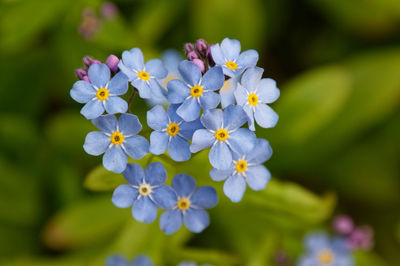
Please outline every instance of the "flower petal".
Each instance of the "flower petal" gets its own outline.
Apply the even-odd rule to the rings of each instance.
[[[190,89],[183,81],[176,79],[172,80],[167,83],[168,92],[168,96],[167,96],[169,101],[174,104],[179,104],[183,102],[189,95],[190,97]]]
[[[151,195],[154,201],[160,208],[167,209],[173,208],[176,204],[177,200],[177,196],[175,191],[170,187],[165,185],[161,185],[161,186],[155,188]]]
[[[114,255],[114,256],[109,257],[106,259],[105,266],[129,266],[129,264],[127,260],[123,257],[118,255]]]
[[[186,197],[190,195],[194,192],[196,185],[196,181],[190,176],[186,174],[179,174],[174,176],[171,183],[172,187],[174,188],[176,192],[179,197]]]
[[[159,162],[155,162],[148,165],[145,170],[145,179],[147,183],[153,186],[164,184],[167,179],[167,173],[162,163]]]
[[[147,256],[142,255],[140,256],[135,257],[135,258],[131,265],[127,265],[130,266],[154,266],[152,262]]]
[[[247,50],[240,54],[239,59],[238,57],[237,63],[238,65],[244,67],[244,68],[251,67],[256,65],[259,58],[258,52],[256,50],[250,49],[252,50]]]
[[[119,61],[118,67],[123,74],[127,76],[128,81],[132,81],[138,78],[136,71],[135,73],[131,68],[130,68],[124,64],[122,60]]]
[[[164,66],[161,60],[159,59],[152,59],[146,62],[148,63],[145,64],[145,68],[148,73],[152,76],[156,77],[157,79],[161,79],[166,77],[168,73],[167,69]]]
[[[227,80],[224,83],[223,87],[219,91],[221,99],[221,105],[224,110],[227,106],[228,106],[236,103],[235,99],[234,92],[238,83],[237,80],[237,78],[231,78]]]
[[[261,79],[264,71],[264,69],[257,67],[250,67],[252,68],[248,68],[244,73],[241,79],[241,85],[249,92],[253,92],[256,90]]]
[[[224,76],[222,68],[219,66],[215,66],[206,72],[203,77],[201,83],[205,90],[209,90],[213,91],[218,90],[223,86],[224,82]]]
[[[110,137],[106,136],[103,132],[95,131],[87,134],[83,147],[86,152],[91,155],[97,156],[105,152],[111,142]]]
[[[248,124],[249,128],[251,131],[255,131],[254,114],[253,108],[249,105],[245,105],[244,104],[243,109],[245,112],[247,116],[248,120]]]
[[[217,93],[211,91],[209,92],[205,92],[200,98],[201,107],[205,110],[212,109],[217,107],[220,101],[220,95]]]
[[[196,120],[189,122],[183,122],[180,126],[179,131],[179,135],[183,137],[184,139],[189,140],[191,141],[193,136],[194,132],[199,129],[203,129],[204,128],[200,121],[200,119],[196,119]]]
[[[149,152],[149,145],[150,145],[147,139],[141,136],[136,135],[131,137],[124,139],[123,145],[127,154],[134,159],[139,160]]]
[[[128,109],[128,105],[126,101],[119,97],[115,96],[110,96],[105,102],[105,110],[110,114],[121,113],[125,113]]]
[[[276,101],[279,98],[280,94],[280,90],[277,88],[275,80],[268,78],[264,78],[258,83],[257,90],[257,95],[259,96],[259,100],[264,103],[272,103]]]
[[[117,129],[117,124],[118,122],[115,116],[110,114],[106,115],[103,115],[97,118],[92,120],[92,123],[99,129],[104,132],[111,134]]]
[[[271,176],[270,172],[268,170],[265,166],[261,165],[256,165],[258,166],[249,166],[246,172],[246,181],[250,188],[256,191],[261,190],[265,188]]]
[[[106,86],[110,79],[110,69],[104,64],[93,64],[89,67],[88,71],[88,75],[89,79],[93,85],[95,85],[98,89],[103,88]]]
[[[118,124],[119,130],[126,136],[130,136],[135,135],[141,131],[142,127],[142,126],[137,116],[132,114],[125,113],[120,116]]]
[[[321,231],[322,232],[316,232],[308,234],[305,238],[304,241],[305,246],[311,251],[316,252],[322,249],[331,247],[330,246],[330,242],[328,237],[327,234]]]
[[[202,186],[197,189],[193,194],[190,199],[191,201],[194,206],[206,209],[215,207],[218,202],[218,197],[216,191],[213,187],[209,186]]]
[[[248,92],[244,87],[239,84],[238,84],[236,89],[234,93],[236,101],[237,101],[238,105],[242,106],[242,107],[248,103]]]
[[[243,196],[246,189],[246,183],[244,179],[241,175],[235,174],[227,179],[224,184],[223,189],[226,196],[233,202],[240,202]]]
[[[246,156],[246,158],[250,163],[255,164],[261,164],[268,160],[272,155],[272,149],[268,141],[264,139],[258,138],[260,139],[257,139],[254,147]]]
[[[96,91],[90,83],[82,80],[78,80],[80,81],[75,82],[70,92],[71,97],[76,101],[80,103],[86,103],[93,99],[96,95]]]
[[[232,155],[230,150],[228,146],[225,142],[218,141],[211,149],[209,153],[209,158],[211,165],[215,168],[220,169],[222,170],[227,169],[231,166],[232,160]]]
[[[254,116],[257,123],[259,125],[264,128],[271,128],[275,126],[278,121],[279,117],[277,113],[271,108],[265,104],[258,104],[255,108]]]
[[[223,53],[228,61],[232,61],[238,58],[241,50],[241,45],[239,41],[234,39],[225,38],[221,43],[221,48]]]
[[[212,57],[214,61],[217,65],[223,65],[225,62],[225,58],[222,52],[221,48],[219,44],[213,44],[215,45],[211,45],[210,51],[211,50]]]
[[[256,136],[253,132],[248,129],[244,128],[240,128],[234,132],[229,135],[228,139],[230,146],[232,150],[240,154],[245,154],[251,151],[256,143]]]
[[[81,110],[80,113],[88,119],[94,119],[98,117],[103,114],[104,110],[104,107],[101,101],[94,99],[85,104]]]
[[[108,88],[109,92],[112,94],[117,95],[121,95],[126,93],[128,89],[128,78],[124,73],[120,72],[118,72],[111,80],[109,83]]]
[[[193,153],[195,153],[211,146],[215,140],[215,136],[209,131],[205,129],[198,129],[200,130],[196,130],[194,134],[193,133],[192,143],[190,147],[190,151]]]
[[[184,223],[187,228],[192,232],[197,233],[199,233],[209,226],[210,220],[208,213],[204,210],[200,209],[188,209],[185,214],[183,218],[184,218]]]
[[[149,150],[152,154],[159,155],[164,153],[168,146],[169,141],[169,137],[167,133],[166,132],[154,131],[153,131],[150,136],[150,145]]]
[[[224,111],[223,123],[224,127],[228,130],[233,130],[237,129],[247,122],[247,116],[242,107],[241,106],[229,105]]]
[[[174,209],[176,210],[170,210],[166,211],[161,215],[160,220],[160,229],[164,231],[165,234],[169,235],[174,233],[182,226],[183,218],[181,211]]]
[[[156,219],[157,215],[157,209],[155,205],[148,196],[143,196],[138,199],[138,200],[134,202],[132,210],[132,215],[134,219],[140,222],[146,223],[150,223],[154,221]]]
[[[143,70],[144,66],[144,59],[142,51],[138,48],[133,48],[129,51],[124,51],[122,54],[122,60],[123,64],[124,64],[131,69],[138,70],[136,71]]]
[[[116,173],[120,173],[124,171],[126,167],[127,163],[127,157],[125,153],[120,146],[116,146],[114,145],[106,151],[103,157],[103,163],[104,167],[108,170]]]
[[[184,60],[179,64],[178,68],[180,73],[182,77],[185,82],[192,86],[199,84],[202,74],[200,68],[194,63],[190,61],[186,60]]]
[[[119,186],[114,190],[112,198],[112,202],[116,207],[121,208],[125,208],[130,207],[137,198],[138,194],[138,190],[129,185],[124,185]]]
[[[178,104],[170,104],[167,109],[167,114],[169,118],[172,122],[178,123],[182,121],[182,119],[176,112],[180,105]]]
[[[190,149],[190,145],[188,141],[179,136],[174,136],[168,144],[168,153],[173,160],[181,162],[182,161],[186,161],[190,159],[191,155]]]
[[[133,185],[138,186],[143,183],[144,177],[145,175],[143,169],[139,164],[135,163],[129,163],[126,168],[122,173],[124,177],[127,181],[128,183]]]
[[[224,115],[222,110],[220,109],[213,109],[211,110],[206,110],[204,114],[202,115],[200,119],[205,128],[215,131],[221,128],[223,124],[223,117]]]
[[[147,112],[147,123],[149,127],[155,130],[161,130],[166,128],[169,122],[168,119],[167,113],[165,112],[164,107],[160,105],[157,105]]]
[[[160,98],[165,97],[164,94],[165,94],[164,90],[161,86],[159,82],[154,78],[151,78],[149,81],[149,85],[151,89],[152,97],[153,98]]]
[[[181,106],[177,109],[177,114],[183,118],[183,120],[188,121],[186,122],[192,121],[198,118],[199,118],[200,112],[200,105],[197,100],[196,98],[191,97],[183,102]]]
[[[225,170],[221,170],[214,168],[211,170],[210,171],[210,175],[212,179],[212,180],[217,181],[222,181],[233,175],[234,169],[230,168]]]

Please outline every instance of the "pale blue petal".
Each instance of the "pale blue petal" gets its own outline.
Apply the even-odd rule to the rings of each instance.
[[[145,179],[147,183],[153,186],[155,186],[163,184],[167,179],[167,173],[162,163],[158,162],[155,162],[148,165],[145,170]]]
[[[110,79],[110,69],[104,64],[93,64],[89,67],[88,71],[88,75],[89,79],[93,85],[95,85],[98,89],[103,88],[106,86]]]
[[[125,208],[130,207],[137,198],[138,194],[138,191],[130,185],[126,185],[124,184],[119,186],[114,190],[112,198],[112,202],[116,207],[121,208]]]
[[[262,165],[259,165],[255,166],[249,166],[246,171],[246,181],[250,188],[256,191],[264,189],[266,186],[271,177],[270,173],[266,167]]]
[[[133,185],[138,186],[142,184],[144,179],[144,173],[143,169],[139,164],[135,163],[129,163],[126,168],[122,173],[124,177],[127,181],[128,183]]]
[[[248,120],[249,129],[253,131],[255,131],[254,115],[253,108],[249,105],[245,105],[244,104],[243,109],[245,112],[247,116]]]
[[[228,139],[230,146],[232,150],[240,154],[245,154],[251,151],[256,143],[256,136],[253,132],[248,129],[244,128],[241,128],[230,134]]]
[[[181,61],[182,61],[182,57],[180,53],[176,50],[172,49],[167,49],[162,55],[162,60],[164,64],[165,67],[167,68],[168,72],[178,73],[178,66]]]
[[[155,131],[153,131],[150,136],[150,146],[149,150],[152,154],[159,155],[164,153],[168,146],[169,139],[169,135],[165,132]]]
[[[105,266],[129,266],[129,264],[126,259],[126,258],[123,257],[118,255],[114,255],[114,256],[109,257],[106,259]]]
[[[225,142],[218,141],[211,149],[209,153],[209,158],[211,165],[215,168],[223,170],[227,169],[231,166],[232,160],[232,155],[230,150],[228,146]]]
[[[147,256],[141,255],[142,256],[137,256],[132,263],[132,265],[130,266],[154,266],[152,262]]]
[[[224,82],[224,76],[222,68],[219,66],[215,66],[206,72],[203,77],[201,83],[205,90],[209,90],[213,91],[218,90],[223,86]]]
[[[210,175],[212,179],[212,180],[217,181],[222,181],[233,175],[234,170],[231,166],[231,168],[225,170],[221,170],[214,168],[211,170],[210,171]]]
[[[223,53],[228,61],[232,61],[238,58],[241,50],[241,45],[239,41],[234,39],[225,38],[221,43],[221,48]]]
[[[182,121],[182,119],[176,112],[180,105],[178,104],[170,104],[167,109],[167,114],[169,118],[171,121],[172,122],[178,123]]]
[[[98,117],[103,114],[104,110],[104,107],[101,101],[100,101],[96,99],[90,101],[84,105],[80,112],[85,118],[90,119],[94,119]]]
[[[215,131],[222,128],[223,122],[223,117],[224,115],[222,110],[220,109],[215,109],[211,110],[207,110],[201,117],[200,120],[202,124],[203,124],[205,128]]]
[[[199,118],[200,112],[200,106],[197,100],[197,99],[192,97],[184,101],[181,106],[177,109],[177,114],[182,117],[185,121],[189,122]]]
[[[120,72],[118,72],[111,80],[108,86],[108,89],[111,94],[117,95],[121,95],[126,93],[128,89],[128,78],[124,73]]]
[[[151,89],[152,97],[153,98],[160,98],[165,97],[164,92],[165,94],[164,90],[156,79],[152,78],[149,81],[149,85]]]
[[[190,199],[192,203],[194,206],[206,209],[215,207],[218,202],[218,197],[216,191],[213,187],[209,186],[203,186],[196,189],[196,190],[193,194]]]
[[[75,82],[70,92],[71,97],[76,101],[80,103],[86,103],[90,101],[94,98],[96,97],[96,91],[91,84],[85,81],[81,80]]]
[[[236,100],[238,104],[239,105],[243,107],[244,105],[248,103],[248,93],[246,89],[242,86],[239,84],[238,84],[234,93]]]
[[[142,51],[138,48],[133,48],[129,51],[124,51],[122,54],[122,60],[125,65],[131,69],[137,70],[138,71],[143,70],[144,66],[144,59]]]
[[[137,116],[132,114],[125,113],[120,116],[118,124],[120,132],[121,132],[126,136],[128,136],[135,135],[141,131],[142,127],[142,126]]]
[[[118,121],[114,115],[109,114],[107,115],[103,115],[97,118],[92,120],[92,123],[99,129],[104,132],[111,134],[116,130]]]
[[[195,153],[211,146],[215,140],[215,136],[209,131],[205,129],[198,129],[200,130],[196,130],[194,134],[193,133],[192,143],[190,147],[190,151],[193,153]]]
[[[200,68],[194,63],[190,61],[186,60],[185,60],[180,63],[178,68],[180,73],[182,77],[185,82],[192,86],[197,85],[198,85],[202,76],[202,74]]]
[[[221,99],[221,105],[224,110],[227,106],[228,106],[236,103],[235,99],[234,92],[236,89],[238,83],[237,80],[239,78],[231,78],[227,80],[226,80],[223,86],[219,91]]]
[[[147,139],[141,136],[139,136],[135,135],[135,136],[125,138],[123,144],[124,147],[126,152],[130,157],[134,159],[139,160],[146,155],[149,151],[149,145],[150,145]]]
[[[179,80],[176,79],[176,80],[169,81],[167,85],[168,91],[168,99],[171,103],[176,104],[182,103],[189,95],[190,97],[190,89],[183,81]]]
[[[161,79],[166,77],[168,73],[167,69],[164,66],[161,60],[159,59],[152,59],[148,61],[147,61],[145,65],[145,68],[148,73],[152,76],[156,77],[157,79]]]
[[[188,209],[185,214],[183,218],[184,218],[184,223],[185,225],[190,231],[195,233],[199,233],[209,226],[210,220],[208,213],[204,210],[200,209]]]
[[[254,50],[250,49],[252,50],[247,50],[240,54],[240,55],[236,63],[240,66],[245,67],[243,68],[251,67],[256,65],[259,58],[258,52],[255,50]]]
[[[177,196],[175,191],[170,187],[165,185],[161,185],[161,186],[154,188],[154,189],[151,195],[154,201],[160,208],[167,209],[173,208],[176,204],[177,200]]]
[[[149,127],[155,130],[160,130],[165,129],[168,125],[169,123],[167,114],[165,111],[163,106],[159,105],[157,105],[147,112],[147,123]]]
[[[243,124],[247,122],[247,116],[242,107],[241,106],[229,105],[224,111],[223,123],[225,128],[230,131],[230,130],[234,130],[240,128]]]
[[[352,256],[348,254],[344,255],[340,254],[335,254],[335,259],[332,265],[333,266],[353,266],[355,265],[354,260]]]
[[[280,90],[277,88],[275,80],[268,78],[264,78],[258,83],[257,92],[258,97],[259,95],[259,100],[264,103],[272,103],[274,102],[279,98],[280,94]]]
[[[240,202],[243,196],[246,189],[246,183],[244,179],[241,175],[235,174],[227,179],[224,184],[223,189],[224,192],[227,197],[233,202]]]
[[[255,108],[254,116],[256,121],[258,125],[264,128],[271,128],[275,126],[278,121],[279,117],[277,113],[271,108],[265,104],[258,104]]]
[[[306,254],[302,256],[301,256],[297,264],[295,265],[300,266],[320,266],[316,259],[316,255],[315,257],[314,254]]]
[[[126,101],[119,97],[115,96],[110,96],[105,102],[105,110],[110,114],[121,113],[125,113],[128,109],[128,105]]]
[[[137,78],[132,81],[132,85],[137,88],[140,97],[145,99],[149,99],[152,98],[152,91],[150,85],[145,81],[141,79]]]
[[[116,146],[114,145],[106,151],[103,157],[103,163],[104,167],[108,170],[116,173],[120,173],[124,171],[126,167],[127,163],[127,157],[125,153],[120,146]]]
[[[122,60],[121,60],[118,65],[118,67],[122,73],[126,75],[128,79],[128,81],[132,81],[136,79],[137,79],[137,74],[130,68],[125,65]]]
[[[166,211],[161,215],[160,220],[160,229],[164,231],[165,234],[169,235],[174,233],[182,226],[183,218],[181,211],[174,209],[176,210],[170,210]]]
[[[272,149],[268,141],[264,139],[260,138],[258,140],[257,138],[254,148],[246,156],[246,158],[250,163],[255,164],[261,164],[268,160],[272,155]]]
[[[95,131],[87,134],[83,147],[86,152],[91,155],[97,156],[105,152],[111,142],[110,137],[106,136],[103,132]]]
[[[182,161],[186,161],[190,159],[191,155],[190,149],[190,145],[188,141],[179,136],[174,136],[168,144],[168,153],[173,160],[181,162]]]
[[[196,187],[196,181],[190,176],[186,174],[179,174],[174,176],[171,183],[176,192],[179,197],[186,197],[192,194],[194,191]]]
[[[157,209],[155,205],[148,196],[143,196],[136,201],[134,202],[132,210],[132,215],[137,221],[145,223],[150,223],[154,221],[156,219],[157,215]]]
[[[258,87],[258,85],[262,77],[264,70],[264,69],[257,67],[250,67],[252,68],[248,68],[244,73],[241,79],[241,85],[249,92],[254,92]]]
[[[210,49],[211,50],[211,54],[214,61],[217,65],[223,65],[225,63],[225,59],[220,46],[219,44],[214,44],[216,45],[212,45]]]
[[[311,233],[306,236],[304,240],[304,243],[305,245],[310,251],[317,252],[322,249],[326,248],[330,248],[330,243],[329,238],[326,233],[322,232],[314,232],[316,233]]]
[[[217,93],[213,92],[209,91],[211,92],[205,92],[200,98],[201,107],[205,110],[212,109],[217,107],[220,101],[220,95]]]
[[[189,122],[184,122],[180,125],[179,134],[181,136],[187,140],[190,140],[191,142],[194,132],[199,129],[203,129],[204,128],[200,121],[200,119],[196,119],[196,120]]]

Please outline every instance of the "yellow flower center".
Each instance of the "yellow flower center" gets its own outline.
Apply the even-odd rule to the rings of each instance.
[[[145,196],[147,196],[151,194],[152,190],[151,186],[148,184],[142,184],[140,185],[138,190],[140,195]]]
[[[227,130],[223,129],[220,129],[216,131],[215,134],[216,139],[220,141],[224,141],[228,138],[229,134]]]
[[[181,210],[183,211],[188,209],[191,205],[191,201],[187,198],[179,198],[177,203],[177,207]]]
[[[258,96],[256,94],[252,93],[250,95],[249,93],[248,99],[248,103],[252,106],[256,106],[258,103]]]
[[[247,162],[244,160],[239,160],[236,164],[236,170],[238,173],[242,173],[246,171],[247,169]]]
[[[104,88],[100,88],[98,91],[97,89],[96,96],[100,101],[104,101],[105,100],[109,97],[109,93],[108,89]]]
[[[138,71],[138,77],[141,79],[146,81],[150,79],[150,76],[148,72],[144,71],[140,71],[139,73]]]
[[[235,62],[231,61],[226,62],[225,64],[228,68],[232,70],[236,70],[238,67],[238,66]]]
[[[179,125],[175,123],[170,123],[168,127],[167,128],[167,132],[170,136],[174,136],[178,134],[179,132]]]
[[[318,260],[322,265],[331,264],[334,260],[334,256],[332,252],[333,251],[327,250],[322,250],[318,255]]]
[[[110,138],[111,138],[111,140],[112,144],[117,145],[119,145],[123,143],[124,139],[124,138],[123,134],[117,131],[113,133]]]
[[[203,87],[199,85],[196,85],[192,87],[190,92],[192,97],[200,97],[203,93]]]

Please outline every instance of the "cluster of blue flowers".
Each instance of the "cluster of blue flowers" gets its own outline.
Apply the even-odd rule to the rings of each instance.
[[[265,189],[271,174],[263,164],[271,157],[272,150],[267,140],[257,138],[255,134],[255,123],[264,128],[274,127],[279,117],[267,104],[274,102],[281,95],[273,79],[262,78],[263,69],[257,67],[258,53],[254,50],[248,50],[241,53],[241,46],[239,41],[226,38],[219,44],[209,45],[203,40],[198,40],[196,44],[185,44],[185,50],[188,60],[181,60],[170,50],[164,60],[156,59],[145,61],[141,50],[137,48],[122,52],[122,60],[112,61],[113,68],[96,60],[85,69],[80,71],[84,78],[76,82],[71,90],[71,98],[84,105],[80,112],[101,131],[90,132],[85,138],[84,149],[88,154],[97,156],[103,154],[103,165],[107,170],[123,174],[128,184],[122,185],[115,189],[112,200],[117,207],[124,208],[132,206],[132,215],[136,220],[147,223],[153,222],[157,215],[157,207],[166,210],[160,217],[160,227],[167,235],[176,231],[184,224],[191,232],[200,232],[209,225],[209,217],[205,209],[214,207],[217,203],[218,199],[215,189],[206,186],[197,188],[195,180],[186,174],[180,174],[173,177],[171,187],[164,184],[168,178],[162,163],[152,163],[144,170],[137,164],[128,164],[128,156],[138,161],[149,152],[157,156],[167,151],[171,159],[179,162],[189,160],[192,154],[210,148],[209,161],[213,168],[209,174],[214,181],[225,181],[223,188],[225,195],[235,202],[239,202],[242,198],[247,186],[254,190]],[[136,115],[129,113],[129,104],[121,96],[128,92],[129,82],[133,87],[131,100],[137,91],[139,96],[155,106],[147,112],[147,124],[152,130],[149,141],[138,134],[143,127]],[[163,108],[168,103],[168,109]]]
[[[108,257],[105,262],[105,266],[154,266],[153,262],[152,261],[148,256],[144,255],[139,255],[134,258],[132,262],[128,262],[128,261],[125,257],[118,255],[115,255]],[[198,266],[198,264],[194,262],[190,261],[184,261],[180,263],[176,266]],[[213,266],[210,264],[203,264],[200,266]]]

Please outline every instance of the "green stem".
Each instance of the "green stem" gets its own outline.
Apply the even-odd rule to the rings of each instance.
[[[133,103],[134,98],[137,92],[137,90],[134,86],[133,89],[133,90],[131,95],[128,101],[128,112],[130,112],[130,108],[132,103]]]

